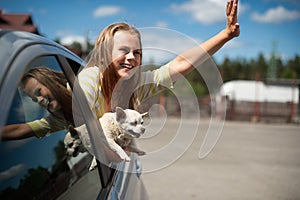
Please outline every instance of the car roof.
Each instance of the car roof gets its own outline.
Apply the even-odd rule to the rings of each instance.
[[[1,81],[3,75],[4,75],[6,70],[8,70],[9,64],[16,56],[16,55],[20,52],[25,48],[32,45],[42,45],[53,46],[63,50],[65,52],[69,52],[71,56],[76,56],[76,55],[61,45],[45,37],[34,34],[27,32],[21,31],[5,30],[1,30],[0,28],[0,58],[1,62],[0,73],[0,79]],[[78,56],[78,60],[82,60],[79,58]]]

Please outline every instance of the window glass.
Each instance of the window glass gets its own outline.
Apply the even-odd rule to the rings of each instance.
[[[55,104],[54,100],[58,100],[54,96],[59,94],[52,94],[46,93],[52,90],[44,85],[54,78],[49,76],[44,84],[34,82],[29,88],[21,86],[12,91],[15,95],[11,106],[6,124],[2,130],[2,137],[6,134],[18,133],[8,129],[14,125],[27,124],[36,136],[29,137],[24,139],[12,138],[0,141],[0,199],[54,199],[59,197],[62,199],[88,199],[96,199],[101,187],[97,169],[89,172],[89,167],[91,163],[92,157],[89,153],[80,153],[75,157],[67,155],[64,140],[68,126],[72,124],[71,116],[66,113],[65,108],[68,103],[65,96],[63,102]],[[27,71],[44,67],[51,70],[62,72],[58,62],[54,56],[39,57],[31,63]],[[48,75],[48,70],[38,72],[44,76]],[[56,84],[53,88],[59,88]],[[82,191],[77,189],[82,187]],[[84,189],[88,187],[88,191]]]

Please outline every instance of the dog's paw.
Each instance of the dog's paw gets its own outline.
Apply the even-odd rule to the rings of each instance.
[[[123,160],[126,161],[130,161],[131,159],[130,158],[124,150],[120,150],[122,151],[118,151],[116,152],[119,157]]]
[[[146,152],[137,148],[136,146],[132,145],[128,146],[127,145],[127,150],[130,152],[134,152],[135,153],[139,156],[142,156],[146,154]]]
[[[125,154],[126,155],[121,157],[120,155],[121,159],[123,159],[125,161],[129,162],[130,160],[131,162],[131,158],[125,153]]]

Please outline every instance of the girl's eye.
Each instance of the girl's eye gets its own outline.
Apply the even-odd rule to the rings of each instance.
[[[129,52],[126,48],[122,48],[119,50],[126,54]]]
[[[34,92],[32,99],[32,101],[37,102],[38,102],[38,98],[36,98],[42,96],[41,93],[41,88],[37,88]]]
[[[135,53],[133,54],[137,55],[141,55],[141,51],[139,50],[133,52]]]
[[[36,97],[42,96],[41,93],[41,88],[39,88],[35,90],[34,95]]]

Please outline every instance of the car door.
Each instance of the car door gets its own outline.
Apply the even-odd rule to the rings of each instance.
[[[71,158],[65,155],[64,137],[67,130],[63,129],[54,132],[40,139],[33,137],[26,139],[17,140],[1,141],[0,146],[0,156],[1,160],[0,169],[0,199],[96,199],[102,189],[101,181],[98,170],[89,171],[88,167],[91,161],[92,157],[89,153],[84,153],[75,158]],[[18,35],[8,35],[10,41],[6,41],[8,45],[7,51],[7,60],[1,58],[1,62],[8,65],[2,65],[2,69],[5,74],[1,74],[1,92],[0,98],[2,103],[1,108],[1,125],[4,127],[10,124],[18,124],[31,122],[37,120],[49,115],[48,111],[37,104],[22,91],[19,85],[20,79],[29,69],[33,69],[42,66],[54,70],[59,71],[65,74],[70,73],[66,78],[71,86],[72,74],[78,70],[82,63],[80,59],[64,49],[58,48],[52,44],[47,44],[48,41],[36,40],[33,38],[26,38],[29,42],[25,42],[21,45],[14,47],[14,43],[18,42],[23,43]],[[8,42],[15,40],[14,42],[10,43]]]

